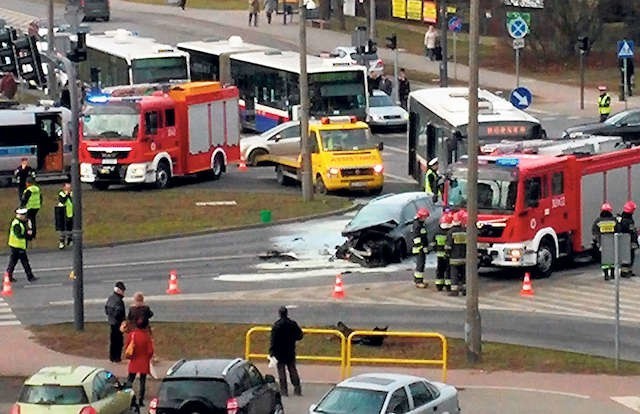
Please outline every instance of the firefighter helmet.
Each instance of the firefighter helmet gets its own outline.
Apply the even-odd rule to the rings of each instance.
[[[453,218],[453,214],[450,212],[444,212],[440,218],[439,221],[440,224],[451,224]]]
[[[452,225],[460,225],[461,223],[462,218],[461,211],[458,211],[452,214]]]
[[[417,212],[416,217],[418,219],[422,219],[420,220],[426,219],[430,215],[429,211],[425,208],[420,208]]]
[[[611,204],[607,202],[605,202],[601,207],[601,211],[612,212],[613,210],[613,208]]]
[[[466,211],[467,210],[461,210],[456,214],[459,214],[460,223],[463,225],[466,225],[467,223],[468,215]]]
[[[635,211],[636,207],[636,206],[635,202],[631,201],[629,201],[625,203],[623,207],[623,212],[628,213],[632,213]]]

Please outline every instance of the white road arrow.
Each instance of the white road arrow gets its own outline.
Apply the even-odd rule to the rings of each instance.
[[[611,399],[616,402],[635,411],[640,412],[640,397],[634,396],[620,396],[616,397],[612,396]]]
[[[514,91],[513,94],[516,98],[521,106],[528,106],[529,104],[528,98],[525,96],[523,96],[516,91]]]

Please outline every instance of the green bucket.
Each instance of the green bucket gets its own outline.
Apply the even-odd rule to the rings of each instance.
[[[271,210],[261,210],[260,213],[260,218],[262,223],[270,223],[272,219],[272,214]]]

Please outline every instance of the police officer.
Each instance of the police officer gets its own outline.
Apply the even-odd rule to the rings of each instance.
[[[31,230],[28,228],[27,209],[23,208],[16,209],[16,216],[11,223],[9,233],[8,244],[10,248],[10,255],[9,262],[6,269],[6,273],[12,282],[16,281],[12,274],[19,259],[26,274],[28,282],[32,282],[38,279],[33,273],[27,255],[27,240],[30,236]]]
[[[42,194],[40,188],[37,184],[34,177],[27,177],[26,184],[27,186],[22,195],[20,207],[27,209],[27,218],[32,231],[30,239],[35,239],[37,230],[36,225],[36,217],[42,205]]]
[[[436,252],[437,261],[435,285],[438,291],[442,291],[443,288],[450,292],[451,288],[451,282],[449,270],[449,259],[445,248],[448,230],[451,228],[452,218],[452,212],[444,212],[440,218],[439,223],[439,227],[430,243],[430,250]]]
[[[447,234],[445,248],[448,253],[451,278],[451,290],[448,296],[458,296],[459,294],[466,295],[465,276],[466,250],[466,211],[460,210],[454,214],[452,220],[452,225]]]
[[[63,249],[72,244],[73,209],[72,195],[70,183],[65,183],[58,194],[58,202],[57,207],[61,209],[63,214],[62,221],[59,226],[60,232],[59,245],[59,249]]]
[[[603,85],[598,87],[600,94],[598,98],[598,107],[600,118],[600,122],[604,122],[608,118],[611,111],[611,98],[607,91],[607,87]]]
[[[429,211],[425,208],[420,208],[417,213],[413,223],[412,231],[413,235],[413,244],[412,253],[417,256],[416,259],[416,267],[414,273],[414,281],[416,288],[425,288],[429,285],[424,280],[424,271],[426,259],[426,254],[428,251],[428,236],[425,221],[429,215]]]
[[[635,251],[638,247],[638,236],[633,218],[633,214],[636,208],[636,204],[632,201],[629,201],[624,204],[622,213],[616,217],[615,233],[629,234],[631,238],[631,254],[629,263],[621,263],[621,277],[629,277],[633,276],[633,268]]]
[[[427,170],[425,174],[425,192],[433,196],[434,203],[438,200],[441,195],[442,191],[441,177],[438,173],[439,162],[437,157],[432,159],[428,162],[428,166]]]
[[[606,202],[601,206],[600,216],[594,221],[592,228],[593,242],[594,252],[600,252],[600,257],[601,267],[605,281],[614,279],[614,264],[609,262],[611,260],[603,261],[602,254],[601,255],[603,242],[607,245],[612,246],[616,220],[613,214],[613,209],[610,203]]]

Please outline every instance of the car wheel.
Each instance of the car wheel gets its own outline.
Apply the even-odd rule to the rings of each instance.
[[[555,247],[552,242],[548,239],[543,239],[538,249],[536,257],[536,265],[534,271],[535,276],[539,278],[544,278],[549,277],[552,273],[555,262]]]
[[[284,409],[282,403],[276,403],[276,404],[272,412],[272,414],[284,414]]]
[[[377,187],[370,190],[369,191],[370,194],[376,196],[380,195],[382,193],[383,189],[382,185],[381,187]]]
[[[247,161],[248,165],[253,166],[257,166],[256,159],[259,156],[267,155],[268,153],[266,150],[262,149],[256,149],[252,151],[251,151],[248,157]]]
[[[314,187],[316,193],[323,195],[327,195],[327,189],[324,182],[323,181],[322,177],[319,175],[317,175],[316,180]]]
[[[155,186],[156,189],[164,189],[168,187],[170,181],[171,175],[169,167],[166,161],[160,161],[156,169]]]
[[[275,169],[276,173],[276,179],[278,183],[279,184],[285,186],[289,185],[292,181],[291,178],[284,175],[284,170],[282,166],[281,165],[277,165]]]
[[[221,154],[217,154],[214,158],[214,161],[212,169],[212,174],[213,180],[219,180],[225,168],[224,166],[224,162],[223,158]]]
[[[401,262],[407,255],[407,248],[404,239],[400,239],[395,242],[393,253],[393,261],[397,263]]]

